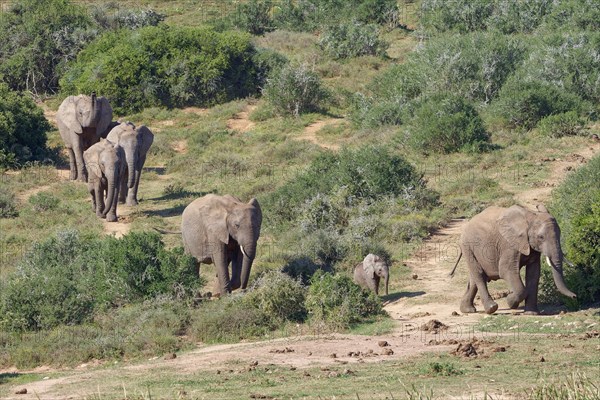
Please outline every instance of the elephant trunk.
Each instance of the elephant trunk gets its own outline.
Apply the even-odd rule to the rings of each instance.
[[[105,208],[102,215],[106,215],[112,207],[116,196],[118,194],[116,191],[117,173],[115,169],[106,169],[106,178],[108,182],[108,189],[106,197]]]
[[[385,273],[385,294],[387,297],[388,293],[389,279],[389,271]]]
[[[127,184],[129,189],[133,188],[135,181],[136,174],[136,170],[135,166],[137,165],[137,151],[134,151],[133,157],[127,160],[128,176],[128,182]]]
[[[90,114],[90,119],[88,122],[87,126],[90,127],[96,127],[99,120],[100,120],[102,112],[100,103],[97,100],[97,96],[95,92],[92,92],[91,97],[91,108],[92,112]]]
[[[246,246],[239,246],[243,254],[243,258],[241,276],[241,289],[245,289],[247,286],[252,265],[256,252],[256,244],[250,244]]]
[[[547,260],[548,264],[552,267],[552,272],[555,284],[560,293],[568,297],[573,298],[578,297],[572,292],[568,289],[564,281],[564,278],[562,264],[563,259],[562,253],[556,258],[554,262],[553,259],[547,256]]]

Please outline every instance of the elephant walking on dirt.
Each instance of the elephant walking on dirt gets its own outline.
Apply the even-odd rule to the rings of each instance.
[[[385,280],[385,295],[388,295],[389,273],[389,267],[385,262],[385,261],[378,256],[373,254],[368,254],[361,263],[357,264],[354,269],[354,282],[365,289],[373,291],[377,296],[379,293],[379,285],[382,278]]]
[[[70,179],[73,180],[87,181],[87,172],[84,166],[83,154],[89,147],[98,142],[101,137],[105,132],[111,122],[113,111],[107,99],[103,97],[98,97],[93,92],[91,96],[83,95],[67,97],[61,104],[56,115],[57,124],[62,138],[68,151],[70,163]]]
[[[245,289],[248,283],[250,272],[256,253],[262,220],[262,213],[258,201],[254,198],[245,203],[230,195],[221,196],[210,194],[192,201],[185,209],[182,215],[182,235],[185,252],[195,257],[198,262],[207,264],[214,263],[219,283],[221,294],[229,293],[233,290],[239,288]],[[229,272],[229,263],[231,263],[231,279]]]
[[[125,157],[123,149],[117,144],[115,144],[105,139],[101,139],[101,141],[93,145],[85,151],[83,155],[89,175],[88,184],[88,189],[92,198],[93,209],[99,217],[104,218],[109,222],[117,222],[117,206],[121,177],[125,171]]]
[[[121,123],[113,128],[108,135],[107,139],[114,143],[119,144],[124,150],[126,166],[126,172],[122,175],[119,197],[119,203],[125,203],[129,206],[134,206],[138,204],[137,196],[141,174],[146,158],[146,156],[153,142],[154,136],[150,129],[143,125],[136,128],[132,123]]]
[[[472,218],[465,227],[460,240],[461,254],[450,275],[454,274],[460,258],[464,253],[469,270],[470,279],[460,305],[461,312],[466,313],[476,312],[473,302],[478,290],[487,314],[494,313],[498,307],[489,294],[487,283],[492,280],[503,279],[507,281],[512,291],[507,298],[508,307],[515,309],[525,299],[525,314],[538,314],[537,302],[540,273],[540,257],[543,253],[552,269],[555,285],[562,294],[571,298],[577,297],[566,286],[563,275],[563,254],[560,244],[560,230],[556,221],[542,204],[537,207],[537,213],[516,205],[509,208],[490,207]],[[524,265],[526,269],[525,286],[520,278],[520,270]]]

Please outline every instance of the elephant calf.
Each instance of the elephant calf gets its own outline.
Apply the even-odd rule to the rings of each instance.
[[[385,261],[378,256],[373,254],[368,254],[363,261],[355,266],[354,271],[354,282],[365,289],[374,291],[378,295],[380,281],[381,277],[385,279],[385,295],[388,295],[389,273],[389,267],[385,262]]]
[[[92,197],[93,209],[99,217],[105,218],[109,222],[117,222],[117,216],[116,211],[120,180],[125,171],[125,157],[123,149],[117,144],[115,144],[105,139],[101,139],[100,142],[93,145],[83,153],[83,157],[88,175],[88,189]]]

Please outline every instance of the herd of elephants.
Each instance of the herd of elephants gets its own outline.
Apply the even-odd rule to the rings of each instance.
[[[562,261],[566,262],[560,244],[560,230],[556,221],[543,205],[538,205],[536,212],[514,204],[511,208],[490,207],[473,217],[466,225],[460,239],[461,252],[452,274],[464,254],[470,275],[466,290],[459,306],[462,313],[475,313],[474,300],[478,290],[486,313],[494,313],[499,306],[491,297],[487,287],[489,280],[505,279],[512,291],[507,298],[508,307],[516,308],[525,300],[525,313],[538,314],[537,299],[542,253],[552,269],[555,284],[561,293],[572,298],[576,296],[565,286]],[[144,125],[137,127],[129,122],[114,122],[112,109],[107,99],[93,94],[89,95],[68,96],[61,104],[56,117],[60,134],[68,151],[70,163],[70,179],[87,182],[95,213],[109,222],[117,221],[117,202],[133,206],[137,204],[137,194],[143,165],[155,135]],[[214,263],[221,293],[229,293],[233,290],[247,287],[250,272],[256,253],[262,220],[262,212],[258,201],[253,198],[247,204],[233,196],[209,194],[192,201],[182,213],[181,232],[185,251],[201,263]],[[381,279],[385,279],[385,294],[388,295],[389,265],[377,255],[370,254],[354,268],[354,281],[361,286],[378,294]],[[521,279],[520,269],[526,267],[525,285]]]

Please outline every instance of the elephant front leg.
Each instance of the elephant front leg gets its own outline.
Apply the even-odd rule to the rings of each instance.
[[[540,276],[540,262],[538,258],[537,262],[532,262],[527,265],[526,270],[526,274],[525,278],[526,282],[526,292],[527,294],[525,300],[525,314],[531,315],[535,315],[539,314],[537,302],[539,282]]]
[[[514,309],[518,308],[520,304],[526,297],[527,293],[526,289],[521,280],[520,274],[519,261],[513,261],[515,260],[509,262],[515,266],[512,265],[506,269],[508,272],[505,277],[505,278],[513,292],[507,296],[507,304],[509,308]]]
[[[120,184],[119,194],[118,199],[118,203],[122,204],[125,203],[127,194],[128,194],[127,177],[127,170],[126,170],[121,179],[119,184]]]
[[[237,289],[241,287],[241,273],[242,269],[243,255],[240,248],[238,247],[233,251],[231,265],[232,263],[231,289],[233,290]]]
[[[77,180],[84,182],[87,182],[88,178],[83,157],[83,147],[81,143],[75,143],[72,150],[74,154],[77,172]]]
[[[89,184],[93,187],[94,197],[94,203],[96,215],[101,218],[104,218],[103,212],[104,206],[104,191],[99,181],[99,180]]]
[[[76,160],[74,152],[72,148],[67,148],[69,157],[70,171],[70,175],[69,179],[72,180],[76,180],[77,178],[77,173]]]
[[[231,293],[231,284],[228,265],[229,265],[229,260],[226,253],[226,245],[217,244],[213,250],[213,262],[215,266],[220,287],[222,296],[227,293]]]

